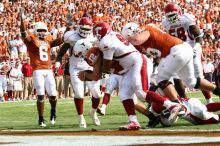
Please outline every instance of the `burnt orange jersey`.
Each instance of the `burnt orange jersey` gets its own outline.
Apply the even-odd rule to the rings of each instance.
[[[86,59],[87,63],[91,66],[95,66],[95,65],[97,61],[101,56],[102,59],[103,55],[103,54],[98,47],[94,47],[90,49],[89,50],[87,54]],[[123,68],[119,63],[119,62],[114,60],[112,61],[111,72],[115,74],[119,74],[119,72],[123,70]]]
[[[50,69],[51,67],[51,57],[50,59],[51,46],[52,38],[48,36],[43,41],[37,38],[34,34],[30,33],[29,35],[31,39],[30,43],[27,39],[24,39],[24,43],[26,44],[28,53],[30,57],[30,63],[33,69],[33,70],[42,69]]]
[[[161,56],[163,57],[167,56],[170,52],[170,50],[173,46],[184,43],[183,42],[183,41],[166,33],[155,26],[151,25],[146,25],[144,29],[150,32],[150,35],[147,41],[140,46],[137,46],[136,45],[137,49],[142,49],[141,52],[143,52],[143,47],[146,49],[149,48],[153,48],[159,50],[161,52]]]

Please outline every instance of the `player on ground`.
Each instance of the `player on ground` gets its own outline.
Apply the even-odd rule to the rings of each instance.
[[[188,87],[210,91],[211,91],[216,95],[220,96],[220,88],[206,80],[198,77],[196,78],[194,73],[193,58],[193,51],[191,46],[187,43],[181,40],[166,33],[160,29],[155,26],[150,24],[145,26],[145,30],[141,30],[137,24],[132,22],[127,24],[123,27],[122,34],[135,46],[141,50],[139,51],[145,50],[145,51],[149,48],[153,48],[160,51],[162,59],[159,65],[158,70],[158,80],[157,78],[158,85],[163,91],[167,97],[168,97],[173,101],[178,101],[177,97],[177,92],[172,84],[169,80],[176,75],[178,75]]]
[[[46,125],[44,117],[44,102],[45,88],[49,96],[49,100],[51,107],[50,116],[50,120],[51,124],[55,124],[56,116],[56,106],[57,100],[56,96],[57,94],[55,81],[52,70],[51,69],[51,60],[50,56],[51,52],[51,47],[57,46],[61,44],[62,44],[62,42],[61,38],[55,39],[57,40],[52,41],[52,39],[48,34],[48,29],[45,23],[43,22],[37,22],[34,27],[34,33],[29,33],[26,29],[24,25],[22,13],[21,14],[21,24],[20,29],[22,38],[24,42],[27,47],[27,50],[30,57],[30,63],[33,69],[33,76],[34,86],[37,92],[37,108],[39,117],[39,121],[38,122],[41,127],[45,127]]]
[[[92,94],[92,109],[90,113],[93,121],[94,125],[100,125],[100,121],[97,115],[96,110],[98,107],[100,100],[101,93],[99,87],[100,86],[98,81],[93,81],[85,82],[80,80],[77,76],[78,72],[82,70],[93,70],[91,66],[88,65],[84,59],[80,57],[82,55],[77,51],[76,50],[81,48],[85,44],[78,44],[77,46],[75,45],[78,40],[85,39],[89,41],[90,42],[94,42],[95,39],[92,35],[92,27],[93,23],[90,19],[86,17],[82,17],[79,22],[78,27],[76,31],[74,30],[69,31],[64,34],[64,43],[59,52],[57,58],[57,62],[61,62],[62,61],[62,57],[66,52],[69,48],[70,50],[70,55],[71,53],[70,62],[70,70],[69,68],[70,73],[71,81],[75,96],[74,101],[77,112],[79,116],[79,127],[84,128],[88,127],[84,118],[83,103],[84,105],[84,83],[87,85]]]
[[[190,123],[202,125],[207,124],[215,124],[220,122],[220,114],[216,114],[212,113],[220,110],[220,103],[210,103],[205,105],[201,103],[201,101],[197,98],[190,98],[187,97],[183,98],[179,98],[179,99],[183,106],[185,110],[185,114],[182,116],[180,117],[182,118],[190,122]],[[161,124],[165,126],[170,126],[176,122],[178,121],[170,122],[168,119],[170,113],[162,107],[155,103],[152,103],[152,104],[151,108],[153,113],[158,116],[160,116]],[[160,95],[164,95],[162,91],[160,90],[158,90],[158,91]]]
[[[203,40],[202,35],[199,29],[196,25],[196,23],[195,16],[191,14],[187,13],[182,14],[181,10],[179,6],[173,3],[171,3],[166,6],[164,12],[165,10],[166,19],[163,20],[162,24],[166,31],[167,32],[173,36],[177,37],[182,40],[189,43],[192,47],[194,52],[193,60],[194,66],[195,76],[197,77],[204,78],[203,73],[202,62],[201,64],[202,56],[202,50],[201,45]],[[174,79],[175,86],[181,98],[182,97],[186,97],[185,90],[185,88],[180,79]],[[211,93],[208,91],[202,91],[206,99],[207,103],[211,102]]]

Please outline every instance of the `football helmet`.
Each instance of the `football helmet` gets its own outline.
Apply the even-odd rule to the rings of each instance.
[[[101,39],[102,38],[112,30],[110,25],[106,22],[98,22],[93,28],[93,35],[97,37],[99,39]]]
[[[92,20],[87,17],[83,17],[79,20],[78,25],[78,33],[81,37],[86,38],[90,33],[91,35],[92,30],[92,26],[93,26]]]
[[[182,13],[180,8],[177,4],[171,3],[167,5],[164,10],[165,12],[166,17],[170,23],[174,24],[175,23],[179,20],[179,15],[183,14]]]
[[[133,22],[129,22],[131,23],[127,23],[123,28],[122,31],[122,35],[126,37],[127,38],[133,36],[138,32],[140,32],[141,28],[140,30],[139,25]]]
[[[81,58],[86,58],[86,55],[88,51],[92,46],[92,43],[89,41],[85,39],[81,39],[77,41],[74,47],[74,55]]]
[[[37,22],[36,24],[35,22],[34,31],[35,35],[36,34],[38,38],[43,39],[44,39],[44,37],[48,34],[48,30],[47,25],[43,22]]]

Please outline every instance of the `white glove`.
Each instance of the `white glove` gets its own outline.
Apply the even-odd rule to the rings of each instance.
[[[55,62],[55,68],[59,68],[61,64],[59,63],[61,62]]]

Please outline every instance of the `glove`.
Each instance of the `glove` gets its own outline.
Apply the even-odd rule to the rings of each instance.
[[[59,68],[61,64],[59,63],[61,62],[55,62],[55,68]]]

